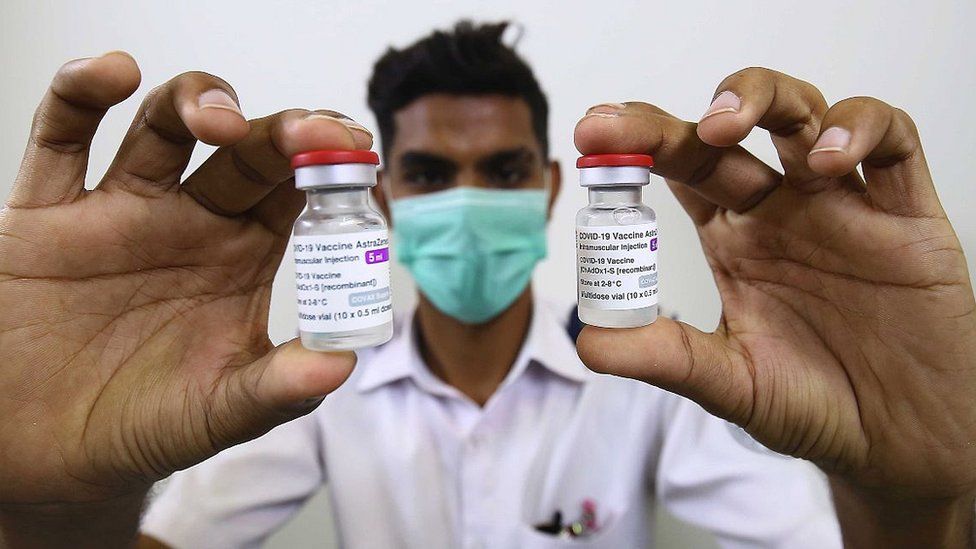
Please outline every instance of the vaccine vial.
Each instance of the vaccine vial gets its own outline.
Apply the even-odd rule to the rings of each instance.
[[[651,156],[638,154],[603,154],[582,156],[577,161],[581,186],[588,190],[589,204],[578,212],[576,219],[578,303],[578,316],[584,324],[608,328],[629,328],[647,325],[655,321],[658,315],[658,276],[657,263],[658,235],[655,211],[642,203],[642,188],[650,182]]]
[[[347,350],[378,345],[389,340],[394,332],[390,283],[389,240],[387,220],[369,202],[369,188],[376,185],[376,167],[380,161],[376,152],[359,150],[319,150],[298,154],[292,158],[296,187],[307,192],[307,207],[294,224],[293,244],[300,336],[303,346],[311,350],[322,351]]]

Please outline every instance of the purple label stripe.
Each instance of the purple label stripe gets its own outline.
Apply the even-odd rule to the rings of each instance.
[[[653,251],[657,251],[658,247],[657,238],[653,238],[650,242],[650,250]]]
[[[378,263],[385,262],[389,260],[389,248],[378,248],[380,249],[370,250],[365,253],[365,259],[367,264],[373,264]]]

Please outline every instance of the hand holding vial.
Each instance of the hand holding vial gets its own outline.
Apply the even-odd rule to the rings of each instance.
[[[113,162],[94,190],[84,189],[88,146],[104,113],[137,90],[141,73],[130,55],[115,52],[68,63],[59,71],[39,108],[20,172],[0,219],[0,417],[0,518],[26,513],[9,533],[30,540],[91,529],[105,545],[132,538],[145,492],[153,482],[309,411],[347,378],[355,362],[354,355],[308,352],[296,340],[274,348],[268,337],[267,323],[272,284],[305,195],[294,187],[290,156],[311,149],[370,149],[370,134],[338,113],[291,110],[249,121],[243,117],[233,89],[222,79],[200,72],[183,74],[154,89],[143,103]],[[221,147],[185,179],[183,173],[197,140]],[[58,528],[31,527],[31,509],[43,509]],[[98,508],[123,510],[118,513],[97,513]]]
[[[713,334],[662,317],[647,327],[627,330],[587,327],[577,340],[580,357],[595,370],[639,379],[693,399],[714,414],[736,423],[772,450],[814,461],[829,475],[840,515],[884,517],[880,536],[902,546],[933,532],[952,531],[954,545],[970,534],[976,479],[976,411],[971,401],[976,391],[976,306],[963,252],[936,194],[914,124],[906,113],[873,98],[852,98],[829,106],[815,86],[768,69],[746,69],[721,82],[708,111],[697,124],[680,120],[643,102],[594,106],[576,126],[575,143],[584,155],[640,152],[654,156],[654,172],[662,176],[694,222],[722,299],[723,315]],[[781,174],[737,145],[757,125],[770,132],[784,170]]]

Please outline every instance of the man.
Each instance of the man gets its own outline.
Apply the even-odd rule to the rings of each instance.
[[[383,136],[385,167],[378,203],[391,217],[397,256],[408,266],[420,289],[418,307],[400,318],[394,341],[374,351],[360,353],[357,372],[310,416],[218,456],[175,479],[146,515],[143,532],[174,547],[254,546],[291,516],[324,483],[330,492],[340,539],[349,547],[522,547],[554,537],[534,529],[560,512],[567,524],[581,516],[584,499],[595,501],[599,540],[604,547],[647,546],[646,492],[654,492],[680,516],[711,529],[719,536],[794,547],[840,545],[826,489],[809,464],[742,447],[727,423],[710,416],[695,405],[651,386],[590,373],[578,360],[568,328],[571,311],[542,304],[528,283],[536,262],[544,256],[546,216],[561,187],[560,167],[548,156],[547,101],[528,65],[500,40],[505,25],[460,26],[452,32],[437,32],[400,51],[392,50],[377,62],[369,87],[369,102]]]
[[[323,482],[332,493],[340,535],[347,546],[560,546],[558,524],[578,522],[593,547],[639,546],[647,537],[642,493],[651,488],[680,516],[709,528],[728,545],[837,546],[841,537],[823,484],[805,462],[769,453],[695,405],[649,385],[591,374],[576,360],[564,315],[547,309],[527,287],[492,287],[491,268],[525,281],[539,255],[539,227],[559,188],[559,169],[547,156],[545,100],[526,65],[498,42],[503,27],[460,27],[389,54],[377,64],[369,95],[386,144],[383,204],[422,294],[416,312],[401,320],[395,340],[362,356],[354,377],[337,390],[352,366],[348,356],[308,353],[292,343],[271,352],[266,336],[268,289],[301,199],[289,186],[285,156],[306,149],[368,147],[371,140],[359,126],[335,115],[290,111],[245,125],[227,84],[202,74],[186,75],[153,92],[96,192],[81,191],[85,147],[103,110],[135,89],[135,67],[127,56],[112,54],[61,70],[40,112],[21,176],[2,218],[0,305],[11,312],[0,321],[4,418],[0,525],[12,546],[75,541],[120,545],[133,537],[145,491],[153,481],[303,414],[334,390],[316,411],[179,475],[146,516],[144,544],[246,546],[258,543]],[[771,71],[747,70],[726,79],[699,125],[681,122],[646,104],[599,104],[578,123],[575,139],[582,153],[647,151],[697,224],[722,294],[725,316],[718,332],[708,335],[667,319],[638,330],[583,330],[579,353],[593,368],[640,379],[695,399],[712,412],[740,424],[767,447],[814,461],[827,475],[844,539],[850,546],[965,546],[971,539],[976,431],[973,296],[961,251],[935,196],[914,130],[905,115],[872,99],[847,100],[830,109],[812,86]],[[485,246],[464,254],[414,232],[421,223],[475,240],[483,231],[515,241],[516,260]],[[772,131],[786,174],[781,176],[735,145],[757,124]],[[536,222],[514,229],[475,224],[517,201]],[[180,186],[193,137],[225,146]],[[867,187],[853,170],[863,160]],[[418,219],[417,203],[434,215]]]

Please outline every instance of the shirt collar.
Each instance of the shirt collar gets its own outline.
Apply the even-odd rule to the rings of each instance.
[[[528,334],[511,370],[501,385],[504,386],[515,381],[531,366],[576,383],[584,383],[591,373],[581,362],[576,352],[575,345],[567,331],[567,318],[560,318],[536,297],[533,301],[533,311]],[[412,378],[417,385],[429,392],[445,396],[457,396],[459,392],[432,374],[423,361],[416,342],[416,333],[413,326],[415,310],[400,318],[395,327],[397,334],[390,342],[382,346],[362,365],[363,371],[356,386],[359,391],[366,391],[407,378]]]
[[[526,341],[520,354],[520,359],[525,359],[521,365],[518,361],[513,369],[513,374],[519,367],[518,374],[530,364],[537,365],[554,374],[573,382],[584,383],[592,373],[581,361],[576,351],[575,343],[568,332],[569,310],[564,310],[565,314],[556,315],[549,305],[536,296],[533,301],[533,315]]]

